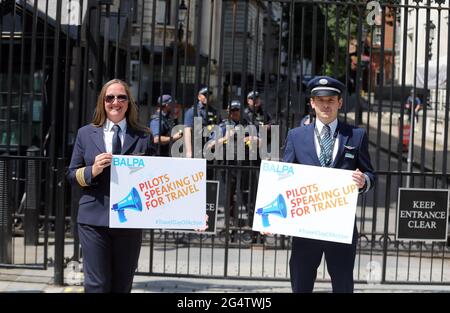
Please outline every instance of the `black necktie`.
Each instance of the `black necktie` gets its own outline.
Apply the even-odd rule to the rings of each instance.
[[[120,155],[122,150],[121,141],[119,134],[120,130],[121,130],[119,124],[118,126],[117,124],[113,126],[112,129],[114,132],[112,143],[112,154],[116,155]]]

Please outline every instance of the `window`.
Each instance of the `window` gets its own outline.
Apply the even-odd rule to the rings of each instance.
[[[139,22],[138,19],[138,10],[139,12],[138,4],[138,0],[133,0],[132,7],[132,22],[133,24],[137,24]]]
[[[138,81],[139,69],[139,61],[131,61],[131,81]]]
[[[171,24],[170,20],[171,14],[170,16],[171,9],[170,11],[171,5],[171,0],[158,0],[156,10],[156,23],[159,24],[164,24],[169,25]]]

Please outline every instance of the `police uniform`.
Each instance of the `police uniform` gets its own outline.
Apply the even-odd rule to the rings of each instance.
[[[256,126],[259,132],[259,126],[262,125],[267,125],[272,123],[272,119],[271,115],[263,110],[263,109],[261,105],[258,109],[254,104],[253,108],[247,107],[244,111],[244,118],[248,124],[252,124]],[[250,91],[247,96],[247,100],[251,99],[254,101],[259,98],[260,98],[260,95],[258,91]]]
[[[243,121],[239,120],[236,121],[230,118],[226,118],[228,119],[224,119],[219,125],[222,131],[222,133],[223,137],[226,133],[227,126],[230,127],[235,127],[239,125],[241,125],[244,127],[246,127],[248,125],[246,121],[247,120],[242,119],[242,120]],[[232,101],[229,107],[229,110],[232,110],[241,109],[241,105],[239,101],[235,100],[233,101]]]
[[[200,101],[198,101],[197,106],[197,117],[202,117],[202,125],[203,127],[207,125],[212,125],[217,123],[217,111],[210,105],[208,105],[208,113],[205,105]],[[194,126],[194,105],[185,112],[184,122],[185,126],[193,128]],[[206,97],[212,94],[206,86],[198,92]]]
[[[201,101],[198,101],[197,106],[197,117],[200,117],[202,120],[202,127],[217,125],[218,117],[217,112],[209,103],[207,108]],[[194,105],[185,112],[184,123],[185,127],[194,128]],[[202,94],[206,97],[213,93],[207,88],[209,87],[205,87],[200,90],[198,94]],[[205,138],[202,139],[205,141]]]
[[[174,126],[174,121],[170,118],[169,114],[161,111],[162,106],[170,105],[174,101],[170,95],[164,95],[158,98],[158,105],[161,105],[160,109],[151,116],[150,125],[151,130],[154,138],[158,137],[159,135],[164,136],[171,137],[171,131]],[[159,150],[159,154],[157,155],[164,156],[169,156],[170,144],[165,145],[160,145]]]

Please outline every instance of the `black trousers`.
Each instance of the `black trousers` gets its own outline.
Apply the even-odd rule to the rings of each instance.
[[[352,244],[347,244],[295,237],[294,236],[292,244],[292,252],[290,260],[290,267],[291,285],[293,293],[312,293],[317,274],[317,270],[321,262],[322,256],[324,253],[327,267],[332,283],[332,288],[334,293],[352,293],[354,289],[353,271],[356,252],[356,246],[358,235],[357,229],[355,224],[353,235]]]
[[[138,229],[116,229],[83,224],[79,224],[79,237],[83,255],[83,268],[85,293],[128,293],[131,291],[134,274],[137,268],[138,261],[142,240],[142,230]]]

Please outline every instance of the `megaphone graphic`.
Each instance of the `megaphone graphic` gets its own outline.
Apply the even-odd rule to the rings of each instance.
[[[270,225],[268,217],[269,214],[272,214],[285,218],[287,217],[287,207],[284,199],[282,195],[280,193],[277,198],[269,204],[267,205],[262,208],[258,208],[256,212],[256,214],[257,214],[261,215],[262,219],[263,227],[269,227]]]
[[[119,202],[113,205],[112,208],[113,211],[117,211],[118,213],[120,223],[123,223],[127,221],[124,210],[128,209],[129,210],[142,211],[142,203],[137,190],[133,187],[129,194]]]

